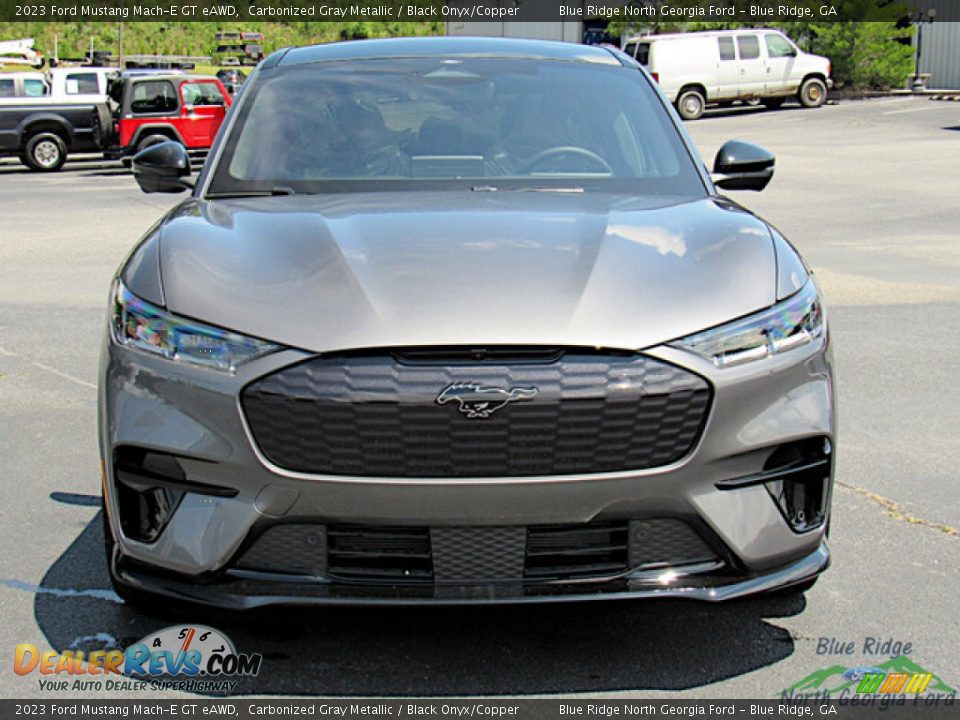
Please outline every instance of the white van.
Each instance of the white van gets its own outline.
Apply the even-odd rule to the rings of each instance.
[[[684,119],[691,120],[701,117],[707,103],[727,103],[736,100],[761,100],[768,108],[778,108],[789,96],[796,96],[804,107],[819,107],[825,102],[828,87],[832,87],[830,62],[827,58],[802,52],[789,38],[776,30],[750,29],[641,36],[628,39],[622,49],[647,69]]]

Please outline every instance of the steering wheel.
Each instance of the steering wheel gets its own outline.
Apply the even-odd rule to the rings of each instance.
[[[532,158],[525,166],[525,171],[530,172],[538,165],[545,160],[558,155],[570,154],[584,157],[592,161],[603,168],[603,170],[611,175],[615,174],[613,168],[601,156],[587,149],[575,146],[556,146],[542,151]]]

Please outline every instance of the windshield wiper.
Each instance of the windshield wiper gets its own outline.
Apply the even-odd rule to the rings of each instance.
[[[212,199],[223,199],[253,197],[280,196],[288,196],[298,194],[292,188],[285,186],[277,186],[269,190],[261,190],[235,191],[219,193],[207,193],[205,197]]]

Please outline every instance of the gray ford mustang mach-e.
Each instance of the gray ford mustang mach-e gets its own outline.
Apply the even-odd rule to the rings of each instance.
[[[717,188],[762,190],[774,172],[770,153],[737,140],[721,147],[710,175],[661,92],[635,61],[615,50],[529,41],[435,38],[358,42],[278,51],[253,72],[195,183],[183,147],[165,142],[142,151],[132,165],[145,191],[191,193],[149,230],[120,267],[112,287],[100,385],[100,426],[107,557],[115,587],[133,602],[172,598],[238,608],[274,603],[473,603],[669,596],[714,600],[809,585],[826,566],[835,423],[827,322],[814,280],[791,245],[767,223],[718,193]]]

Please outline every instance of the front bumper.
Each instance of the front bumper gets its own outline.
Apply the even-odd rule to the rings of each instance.
[[[201,584],[184,577],[154,571],[115,553],[110,573],[124,584],[142,591],[180,601],[236,610],[243,610],[272,605],[448,605],[515,604],[550,602],[574,602],[591,600],[658,599],[670,598],[717,602],[785,589],[812,580],[829,567],[830,555],[826,542],[821,542],[813,552],[783,567],[763,574],[735,576],[707,571],[695,572],[688,575],[671,575],[669,571],[652,574],[636,573],[619,578],[591,583],[501,584],[417,587],[354,585],[251,575],[224,576],[219,581]]]
[[[234,376],[182,365],[108,342],[103,355],[100,394],[100,441],[105,473],[106,518],[117,544],[110,571],[119,582],[163,595],[239,609],[274,603],[464,603],[572,600],[626,597],[683,597],[714,602],[804,582],[822,572],[828,564],[824,522],[799,533],[788,521],[763,481],[766,461],[785,444],[817,438],[835,446],[831,358],[826,337],[814,344],[777,357],[721,371],[701,359],[669,347],[656,348],[645,353],[690,370],[709,380],[714,393],[705,428],[691,453],[673,463],[653,469],[565,476],[422,479],[307,475],[274,467],[253,443],[239,403],[240,390],[258,378],[311,356],[290,349],[242,366]],[[630,566],[622,574],[556,581],[411,585],[389,582],[357,583],[313,573],[308,576],[243,570],[237,564],[258,534],[281,523],[300,523],[457,528],[570,525],[638,518],[671,518],[688,522],[715,552],[712,562]],[[136,540],[122,528],[116,478],[118,449],[130,447],[175,455],[185,475],[177,506],[156,540]],[[828,510],[832,463],[824,503]]]

